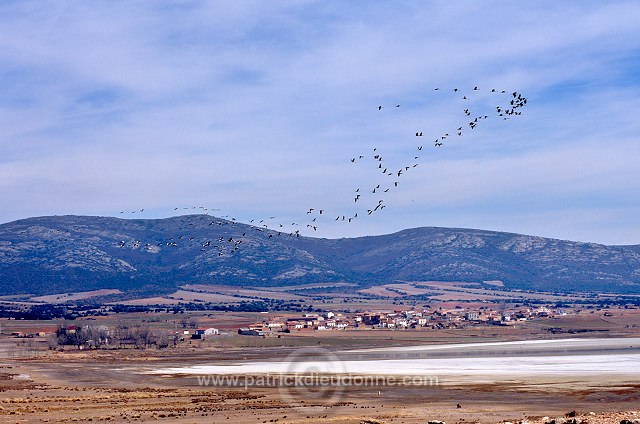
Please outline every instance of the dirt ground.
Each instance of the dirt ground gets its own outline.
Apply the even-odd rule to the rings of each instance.
[[[181,367],[225,360],[259,360],[285,357],[297,349],[316,347],[331,351],[382,347],[572,337],[640,337],[640,310],[619,309],[605,317],[603,311],[587,312],[554,320],[532,321],[517,327],[489,327],[434,331],[390,331],[356,330],[340,332],[303,332],[268,338],[240,336],[233,334],[238,325],[254,322],[260,317],[256,314],[199,315],[201,325],[212,324],[229,334],[203,341],[186,341],[175,348],[82,351],[72,348],[62,352],[47,350],[45,338],[22,340],[8,336],[15,331],[50,331],[57,322],[2,321],[3,333],[0,337],[0,423],[137,422],[195,423],[338,423],[342,424],[381,423],[425,423],[438,420],[447,423],[494,423],[513,422],[545,423],[561,417],[571,422],[618,423],[622,420],[640,420],[640,381],[601,377],[589,380],[531,378],[493,383],[379,386],[356,386],[337,389],[285,389],[273,386],[206,385],[195,376],[171,376],[146,373],[155,368]],[[169,315],[131,314],[117,317],[98,317],[85,323],[90,325],[142,322],[154,329],[173,329],[177,324]],[[546,331],[548,327],[561,328],[560,333]]]
[[[575,411],[575,419],[591,423],[618,423],[623,419],[640,419],[640,382],[613,381],[603,377],[590,382],[556,381],[533,379],[486,384],[354,387],[311,390],[276,387],[208,386],[194,376],[171,376],[147,374],[144,370],[161,367],[182,366],[201,363],[209,358],[262,358],[277,355],[280,348],[271,346],[245,347],[239,348],[185,348],[156,351],[151,350],[42,352],[38,355],[0,359],[0,423],[128,422],[207,423],[424,423],[435,420],[451,423],[486,423],[515,422],[544,423]]]

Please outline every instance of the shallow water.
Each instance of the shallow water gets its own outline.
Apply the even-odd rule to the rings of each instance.
[[[431,376],[439,378],[461,376],[491,376],[501,379],[513,377],[593,376],[612,375],[627,376],[634,379],[640,377],[640,337],[619,339],[576,339],[509,342],[382,348],[340,352],[335,354],[325,350],[312,348],[303,349],[303,354],[293,354],[285,360],[248,362],[230,361],[221,363],[151,370],[155,374],[218,374],[242,374],[315,373],[372,375],[404,375]]]

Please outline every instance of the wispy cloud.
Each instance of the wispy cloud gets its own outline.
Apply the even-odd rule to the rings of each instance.
[[[146,208],[150,217],[170,215],[177,206],[200,204],[243,218],[277,214],[282,220],[303,220],[308,207],[322,207],[340,214],[354,211],[353,191],[379,180],[373,162],[352,164],[350,158],[377,148],[394,167],[413,165],[417,146],[423,144],[417,167],[403,175],[398,188],[385,193],[385,209],[350,224],[326,222],[313,235],[336,237],[389,232],[412,226],[436,225],[478,227],[608,243],[639,243],[640,173],[636,167],[640,80],[637,75],[640,35],[638,2],[537,2],[525,5],[508,2],[387,2],[374,5],[363,2],[243,2],[69,3],[5,2],[0,5],[0,158],[0,222],[36,215],[71,213],[117,215],[123,210]],[[529,101],[520,118],[503,121],[495,117],[434,149],[433,139],[466,123],[462,98],[450,89],[470,90],[477,85],[480,89],[471,103],[478,110],[494,112],[490,88],[521,91]],[[426,134],[420,141],[413,135],[418,129]]]

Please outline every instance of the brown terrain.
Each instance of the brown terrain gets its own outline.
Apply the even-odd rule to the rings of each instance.
[[[374,329],[370,325],[346,330],[314,331],[307,329],[263,337],[237,335],[238,329],[263,321],[285,321],[290,317],[300,316],[300,312],[232,312],[192,311],[177,315],[169,312],[134,312],[85,317],[66,323],[78,326],[120,326],[143,325],[156,332],[183,334],[185,317],[196,320],[199,327],[216,327],[221,334],[201,340],[192,340],[186,334],[181,342],[166,348],[80,349],[74,346],[51,348],[50,334],[65,322],[61,320],[37,321],[0,319],[0,423],[118,422],[217,423],[424,423],[440,421],[447,423],[500,423],[507,422],[552,423],[601,423],[640,422],[640,382],[622,375],[554,378],[534,376],[460,382],[441,380],[435,384],[382,386],[358,385],[336,388],[317,387],[292,389],[271,384],[244,386],[248,378],[255,379],[258,375],[238,375],[237,384],[207,385],[195,375],[153,374],[154,370],[175,367],[286,359],[291,354],[319,349],[331,352],[372,348],[540,339],[640,337],[640,309],[633,307],[588,308],[567,305],[567,314],[533,319],[511,325],[463,324],[447,328],[420,327],[398,330]],[[458,283],[423,282],[391,284],[344,298],[340,295],[318,294],[323,285],[309,286],[315,293],[306,297],[309,305],[315,299],[313,306],[344,311],[369,310],[407,310],[416,302],[397,303],[397,296],[423,294],[436,295],[441,300],[429,304],[429,309],[466,308],[500,308],[501,302],[487,303],[486,298],[496,294],[490,287]],[[296,294],[284,290],[191,285],[171,295],[130,302],[141,305],[159,303],[170,306],[196,300],[237,302],[260,297],[295,300],[305,297],[304,289],[294,287]],[[549,302],[567,302],[585,297],[543,294]],[[529,293],[501,292],[503,296],[522,298],[533,296]],[[15,337],[19,334],[48,334],[31,337]],[[64,294],[52,297],[49,301],[60,302]],[[68,294],[68,298],[84,294]]]
[[[539,324],[531,323],[517,328],[507,327],[437,331],[412,330],[386,331],[360,330],[291,333],[269,338],[238,336],[231,331],[243,323],[255,322],[256,314],[239,313],[200,317],[205,325],[209,320],[228,334],[207,340],[188,340],[174,348],[161,349],[81,350],[69,348],[63,351],[49,351],[44,340],[11,338],[7,335],[17,329],[24,331],[54,327],[54,323],[3,320],[0,349],[0,422],[159,422],[207,423],[218,422],[251,423],[273,422],[286,423],[421,423],[438,420],[448,423],[549,422],[560,417],[568,422],[613,423],[640,418],[638,405],[640,382],[625,382],[603,378],[593,380],[553,381],[537,378],[486,383],[383,387],[346,387],[334,398],[333,392],[293,391],[284,393],[277,387],[235,387],[201,386],[195,376],[173,376],[146,374],[145,369],[177,367],[227,360],[258,360],[282,358],[300,348],[321,346],[329,350],[442,343],[539,338]],[[638,336],[639,310],[621,310],[606,319],[589,315],[569,316],[554,325],[585,330],[615,330],[616,335]],[[117,318],[119,322],[148,320],[143,314],[128,314]],[[168,316],[153,320],[149,323],[155,327],[172,326]],[[96,317],[97,322],[113,324],[115,317]]]

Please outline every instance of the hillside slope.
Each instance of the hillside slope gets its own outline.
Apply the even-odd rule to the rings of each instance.
[[[392,282],[433,280],[456,281],[503,280],[507,287],[540,290],[577,291],[615,291],[625,293],[640,293],[640,246],[609,246],[490,231],[431,227],[410,229],[388,235],[343,239],[323,239],[291,236],[206,215],[191,215],[157,220],[135,220],[100,217],[64,216],[31,218],[0,225],[0,294],[32,293],[41,294],[109,288],[145,293],[169,291],[184,283],[205,283],[270,286],[312,282],[349,281],[365,286]]]

